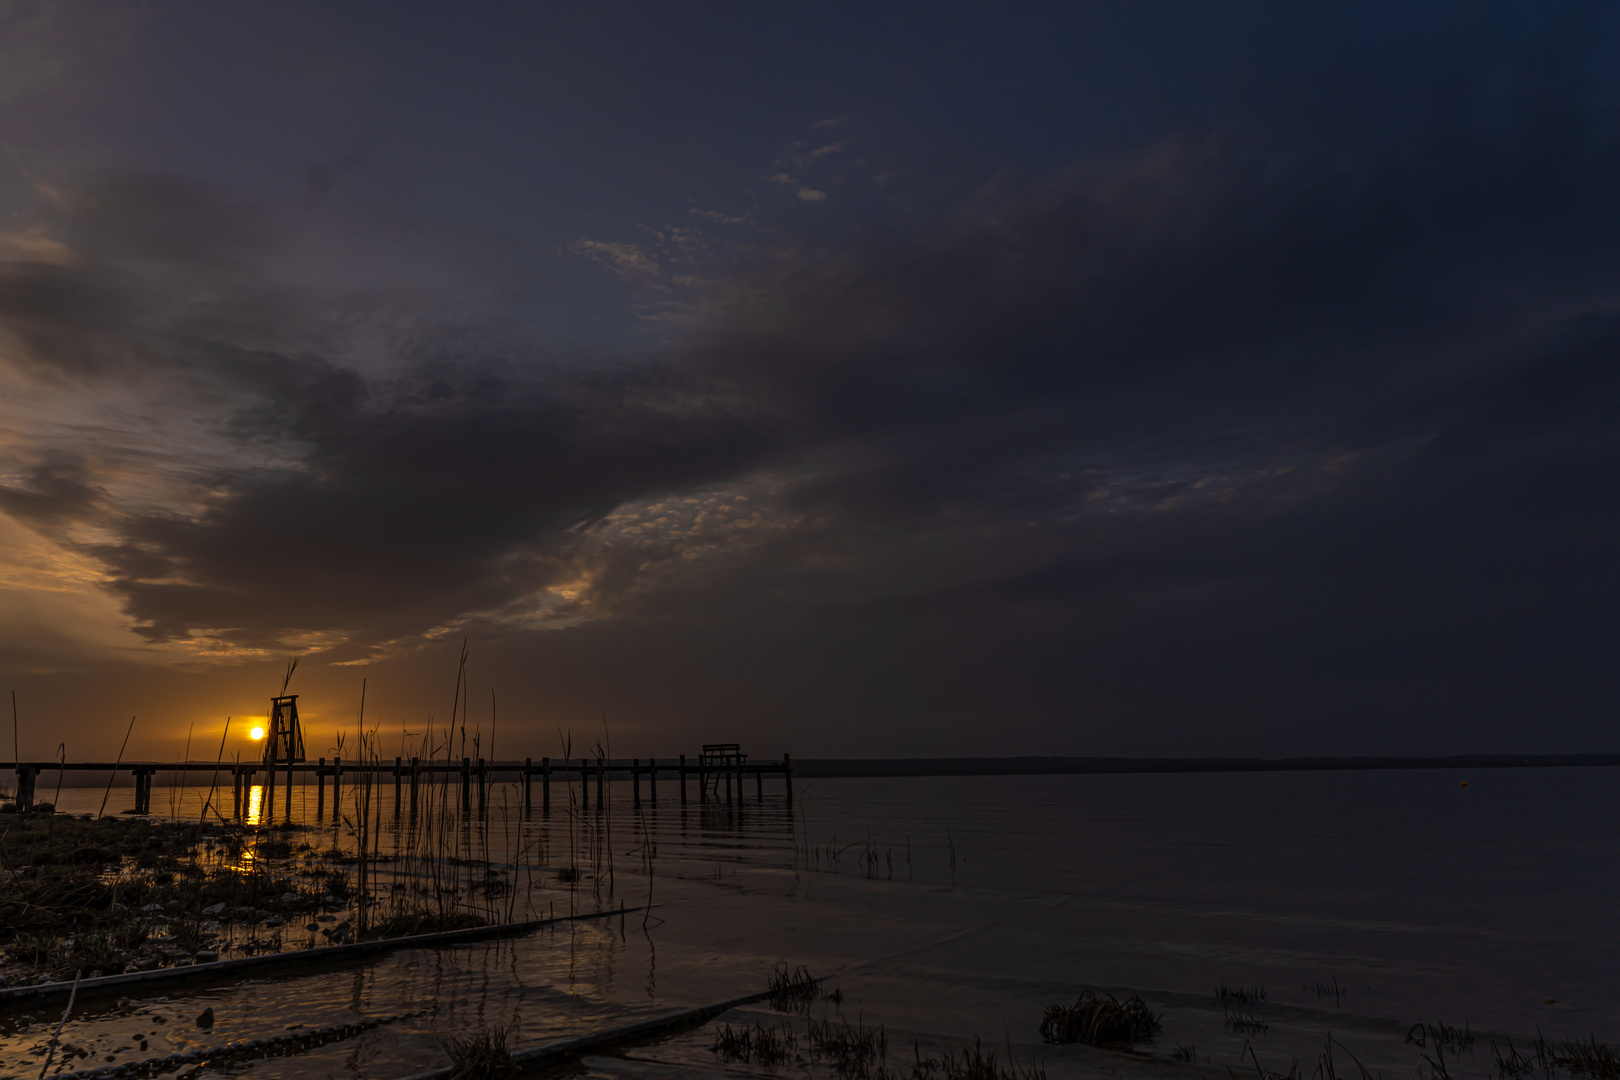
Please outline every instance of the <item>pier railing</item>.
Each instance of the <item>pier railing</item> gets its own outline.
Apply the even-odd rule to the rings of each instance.
[[[301,762],[22,762],[0,763],[0,769],[14,769],[17,779],[16,808],[22,812],[33,808],[38,777],[45,772],[96,772],[133,775],[135,790],[134,813],[150,813],[153,778],[158,773],[205,773],[228,779],[236,817],[245,815],[250,789],[257,783],[271,791],[280,782],[290,794],[295,775],[303,786],[313,779],[317,787],[317,814],[324,812],[327,784],[332,786],[334,807],[341,801],[344,779],[365,778],[375,785],[392,777],[396,811],[406,804],[414,814],[424,782],[457,786],[462,810],[484,810],[490,785],[503,782],[521,785],[524,809],[532,809],[538,785],[541,811],[550,811],[554,786],[578,785],[579,809],[589,811],[593,787],[598,811],[606,804],[605,785],[616,778],[630,780],[633,805],[642,805],[642,780],[646,781],[647,799],[656,805],[660,776],[675,784],[680,805],[693,803],[743,806],[746,798],[745,780],[752,775],[755,804],[765,801],[765,777],[782,777],[781,793],[790,812],[793,804],[791,755],[783,754],[780,761],[739,758],[716,764],[700,757],[608,759],[586,758],[493,761],[465,757],[455,760],[394,757],[393,761],[346,761],[339,757]]]

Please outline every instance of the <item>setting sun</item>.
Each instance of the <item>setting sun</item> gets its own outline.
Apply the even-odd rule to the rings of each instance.
[[[250,738],[255,741],[262,740],[265,735],[265,729],[261,726],[253,726],[250,731]]]

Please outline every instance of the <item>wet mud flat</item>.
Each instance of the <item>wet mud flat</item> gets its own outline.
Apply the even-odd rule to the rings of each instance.
[[[353,856],[334,846],[318,850],[299,825],[257,830],[233,824],[167,821],[138,817],[93,817],[46,811],[0,816],[0,988],[167,969],[408,933],[485,925],[489,920],[475,911],[406,902],[380,906],[375,895],[358,896],[353,885]]]

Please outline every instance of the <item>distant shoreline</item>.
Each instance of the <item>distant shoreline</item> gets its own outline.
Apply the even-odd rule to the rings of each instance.
[[[1479,754],[1419,757],[1373,756],[1341,757],[1245,758],[1193,758],[1059,757],[1055,756],[865,759],[794,759],[794,778],[889,778],[946,776],[1288,772],[1438,769],[1477,769],[1620,766],[1620,754],[1499,755]]]

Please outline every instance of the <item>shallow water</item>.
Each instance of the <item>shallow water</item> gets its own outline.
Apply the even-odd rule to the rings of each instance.
[[[654,901],[653,913],[569,925],[514,941],[401,952],[339,966],[174,991],[122,1014],[108,1001],[90,1001],[63,1033],[69,1042],[121,1060],[371,1016],[438,1010],[296,1056],[231,1064],[215,1073],[397,1077],[443,1062],[443,1037],[508,1023],[519,1046],[760,989],[775,963],[804,964],[844,990],[843,1013],[886,1026],[898,1064],[909,1062],[913,1037],[926,1049],[959,1047],[976,1035],[1055,1075],[1194,1075],[1169,1055],[1177,1045],[1194,1048],[1199,1066],[1237,1064],[1247,1039],[1263,1066],[1282,1072],[1297,1058],[1308,1075],[1329,1032],[1372,1069],[1409,1076],[1422,1057],[1403,1037],[1414,1021],[1468,1022],[1476,1033],[1620,1038],[1620,963],[1613,932],[1620,889],[1620,769],[1559,770],[933,778],[800,781],[796,814],[787,814],[779,783],[767,782],[764,801],[712,812],[678,806],[674,783],[660,784],[658,805],[632,806],[627,783],[613,785],[613,875],[563,887],[545,867],[567,864],[568,834],[583,835],[555,787],[556,810],[523,815],[515,786],[491,792],[487,836],[494,861],[521,851],[516,917]],[[1039,1043],[1040,1010],[1086,987],[1142,993],[1164,1017],[1164,1032],[1140,1056]],[[612,1058],[589,1058],[581,1069],[600,1077],[717,1069],[708,1028]],[[15,1011],[0,1019],[0,1074],[37,1076],[40,1059],[27,1052],[50,1034],[59,1004],[19,1031]],[[1212,993],[1218,985],[1266,986],[1265,1033],[1230,1033]],[[1484,1035],[1452,1075],[1486,1075],[1492,1057]],[[102,792],[63,791],[63,810],[96,811]],[[313,821],[314,789],[294,789],[294,816]],[[173,792],[174,813],[196,815],[200,791]],[[383,852],[395,838],[390,789],[385,789]],[[208,1033],[190,1022],[207,1005],[220,1019]],[[152,805],[167,817],[171,792],[157,788]],[[482,847],[476,815],[463,840]],[[114,793],[110,813],[128,804],[128,791]],[[769,1016],[763,1005],[727,1020]]]

